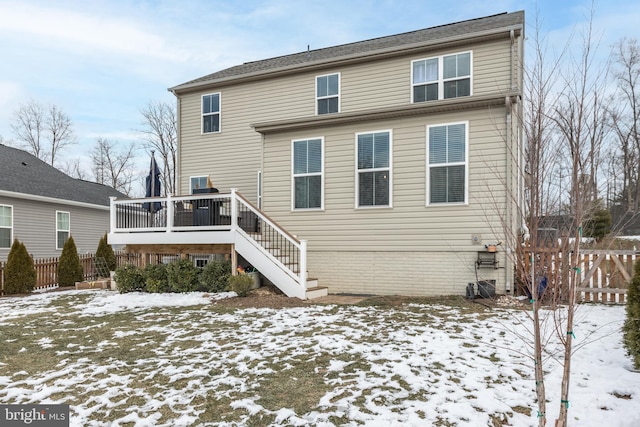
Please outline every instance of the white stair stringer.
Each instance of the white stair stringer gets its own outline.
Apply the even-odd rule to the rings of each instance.
[[[306,287],[300,284],[294,274],[285,265],[272,255],[257,242],[241,230],[236,230],[235,235],[235,250],[263,275],[289,297],[296,297],[302,299],[307,299]]]

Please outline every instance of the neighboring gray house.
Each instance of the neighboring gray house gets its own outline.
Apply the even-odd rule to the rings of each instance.
[[[95,252],[100,238],[109,230],[109,196],[121,198],[126,196],[113,188],[99,184],[72,178],[27,152],[0,144],[0,235],[0,261],[6,261],[9,251],[14,239],[21,241],[34,258],[49,257],[56,257],[60,255],[64,244],[69,235],[73,235],[79,254]]]

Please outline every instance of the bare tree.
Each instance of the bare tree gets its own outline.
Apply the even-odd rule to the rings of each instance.
[[[37,103],[32,99],[26,103],[20,105],[14,113],[13,122],[11,126],[16,138],[22,147],[38,158],[46,161],[46,150],[43,146],[44,142],[45,125],[44,120],[45,111],[41,104]]]
[[[582,36],[582,47],[578,58],[570,62],[567,70],[562,77],[563,89],[559,102],[555,107],[553,117],[561,136],[561,141],[568,155],[571,180],[570,194],[571,206],[571,217],[575,234],[570,255],[571,268],[567,276],[568,282],[563,287],[563,301],[566,305],[565,310],[555,310],[558,337],[564,347],[563,370],[560,409],[556,427],[566,427],[569,404],[569,391],[572,355],[573,355],[574,320],[577,304],[578,285],[581,277],[578,265],[584,224],[598,204],[596,179],[601,165],[603,144],[605,135],[606,113],[603,96],[606,76],[606,70],[596,68],[593,63],[595,51],[598,44],[593,35],[593,9],[589,21]]]
[[[615,138],[621,166],[621,192],[617,194],[617,190],[614,186],[614,197],[618,203],[619,215],[629,218],[638,213],[640,209],[640,71],[640,46],[637,40],[624,38],[613,46],[612,57],[612,74],[617,84],[616,98],[617,102],[613,102],[609,108],[609,123]]]
[[[568,45],[554,57],[550,58],[548,44],[545,38],[540,32],[540,16],[536,15],[535,31],[531,39],[533,54],[533,62],[524,69],[524,95],[523,108],[517,117],[523,130],[525,142],[524,155],[524,168],[521,173],[525,181],[525,198],[521,214],[527,225],[524,235],[524,242],[528,247],[528,252],[520,251],[516,262],[517,274],[530,299],[532,310],[529,316],[532,322],[532,335],[533,343],[529,344],[533,360],[538,410],[538,426],[546,426],[545,353],[545,348],[552,332],[548,325],[548,317],[541,314],[543,296],[548,296],[549,292],[541,286],[542,278],[550,274],[543,265],[539,265],[537,250],[545,244],[539,231],[542,227],[540,222],[542,217],[561,207],[562,201],[562,188],[554,188],[556,171],[563,169],[563,159],[557,143],[555,124],[550,115],[551,108],[557,101],[554,76],[558,73]]]
[[[134,177],[131,167],[135,151],[133,143],[128,146],[118,150],[117,144],[104,138],[98,138],[92,151],[90,156],[92,161],[92,170],[95,182],[110,186],[127,195],[131,194]]]
[[[176,194],[177,189],[176,178],[177,146],[177,120],[175,107],[167,103],[159,101],[150,102],[143,108],[140,111],[143,117],[143,122],[144,128],[140,131],[144,136],[145,142],[145,146],[149,151],[153,150],[160,155],[162,165],[163,195],[170,194]]]
[[[76,158],[68,161],[60,167],[61,171],[74,178],[84,180],[90,180],[89,174],[87,172],[82,166],[80,158]]]
[[[60,151],[75,142],[71,119],[57,106],[53,104],[45,106],[33,100],[20,105],[14,112],[13,122],[11,126],[18,143],[37,158],[47,162],[53,166]]]
[[[71,120],[60,108],[53,104],[50,104],[48,108],[47,114],[45,118],[45,123],[46,135],[49,145],[49,154],[50,164],[54,165],[58,153],[66,147],[74,143],[75,143],[75,137],[73,132]]]

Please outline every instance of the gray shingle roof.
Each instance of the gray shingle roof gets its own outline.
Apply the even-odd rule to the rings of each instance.
[[[110,187],[100,184],[73,178],[26,152],[21,150],[0,144],[0,190],[8,191],[99,205],[109,206],[109,196],[121,198],[126,198],[127,196]]]
[[[174,87],[169,90],[176,90],[221,79],[237,77],[284,68],[295,68],[306,64],[339,59],[341,57],[370,54],[377,51],[425,42],[434,42],[438,40],[498,29],[524,25],[524,11],[509,13],[504,13],[420,30],[341,45],[256,61],[246,63],[221,70]]]

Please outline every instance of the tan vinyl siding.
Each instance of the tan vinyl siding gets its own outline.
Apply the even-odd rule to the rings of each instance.
[[[300,117],[311,117],[315,115],[315,78],[319,75],[339,72],[341,77],[341,113],[411,104],[411,60],[471,50],[473,54],[473,95],[484,95],[497,92],[501,93],[509,89],[509,40],[505,39],[483,44],[445,50],[434,50],[406,57],[397,57],[370,63],[328,67],[327,69],[236,85],[226,86],[181,96],[181,132],[180,139],[181,173],[179,189],[182,195],[188,192],[190,176],[210,175],[215,186],[224,192],[233,187],[237,188],[251,200],[256,201],[256,173],[261,167],[261,137],[251,128],[249,124]],[[201,134],[201,95],[221,92],[221,133]]]
[[[471,233],[481,233],[491,241],[496,241],[491,231],[499,221],[492,210],[495,203],[501,210],[504,203],[504,190],[498,176],[504,172],[506,157],[504,149],[504,137],[497,127],[504,118],[504,109],[437,115],[384,122],[337,127],[312,135],[325,137],[325,212],[291,212],[290,139],[307,138],[308,134],[291,132],[268,136],[266,140],[264,180],[264,209],[292,232],[309,241],[310,250],[327,250],[370,251],[372,247],[383,245],[385,251],[443,250],[443,246],[458,250],[471,250]],[[426,125],[456,122],[469,120],[469,199],[467,205],[443,206],[426,206]],[[393,129],[393,163],[392,168],[393,208],[355,208],[355,133],[380,129]],[[488,193],[496,200],[487,200]]]
[[[0,197],[0,204],[8,204],[13,205],[13,238],[18,240],[25,244],[27,250],[34,258],[51,257],[58,257],[63,250],[56,250],[56,211],[69,212],[71,232],[79,254],[95,252],[100,238],[109,230],[109,210],[95,209],[23,199]],[[0,249],[0,260],[4,261],[9,253],[9,249]]]

